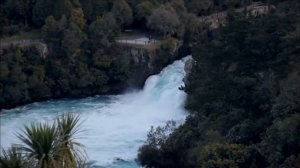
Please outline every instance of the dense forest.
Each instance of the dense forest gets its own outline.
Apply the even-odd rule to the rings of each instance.
[[[190,112],[184,124],[175,129],[173,121],[164,127],[152,128],[144,145],[139,149],[138,162],[144,167],[173,168],[281,168],[299,168],[300,162],[300,32],[299,14],[300,4],[298,0],[268,0],[263,2],[277,7],[268,14],[254,17],[243,13],[237,13],[232,9],[245,7],[254,1],[248,0],[130,0],[5,0],[0,2],[0,38],[6,40],[16,36],[20,38],[27,32],[33,32],[47,44],[49,51],[47,58],[43,58],[35,47],[12,46],[1,50],[0,75],[0,108],[11,107],[25,103],[59,97],[80,97],[99,94],[119,92],[126,88],[127,81],[132,74],[132,59],[120,47],[115,40],[125,29],[136,29],[159,35],[164,39],[156,52],[159,56],[156,61],[162,67],[171,61],[169,57],[173,40],[182,41],[182,46],[190,49],[194,60],[193,67],[184,87],[180,88],[187,93],[186,109]],[[228,11],[228,23],[216,29],[211,29],[197,18],[221,11]]]
[[[140,148],[138,157],[141,164],[147,167],[179,168],[262,168],[266,167],[275,168],[299,168],[300,164],[300,61],[300,42],[299,1],[290,1],[276,4],[277,9],[266,16],[246,18],[242,15],[233,15],[228,25],[215,30],[206,30],[198,36],[193,47],[193,57],[195,62],[187,83],[184,89],[188,95],[186,107],[190,113],[185,123],[174,130],[173,126],[169,124],[164,127],[152,128],[148,135],[148,142]],[[169,135],[170,129],[175,131]]]
[[[126,29],[138,29],[144,32],[157,34],[166,40],[157,48],[155,64],[156,69],[152,74],[175,59],[171,57],[174,46],[170,41],[182,41],[183,55],[189,53],[190,46],[199,31],[202,31],[205,26],[199,23],[198,17],[208,15],[212,13],[238,8],[249,5],[252,1],[246,1],[232,0],[228,1],[194,0],[150,0],[146,1],[138,0],[54,0],[5,0],[0,2],[0,37],[2,42],[17,39],[39,39],[48,45],[48,54],[46,58],[42,58],[36,47],[27,47],[15,46],[2,48],[1,52],[0,99],[0,108],[7,108],[26,103],[60,97],[82,97],[90,95],[110,93],[117,93],[128,87],[127,82],[130,77],[135,76],[132,59],[114,40]],[[152,73],[144,72],[143,80]],[[141,64],[142,68],[147,66]],[[142,70],[135,70],[142,73]]]

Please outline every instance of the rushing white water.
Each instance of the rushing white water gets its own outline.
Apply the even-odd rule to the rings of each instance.
[[[178,88],[183,85],[184,71],[184,63],[187,58],[177,61],[163,69],[160,74],[149,77],[146,82],[143,90],[115,96],[99,96],[76,100],[59,100],[35,103],[10,110],[1,111],[1,147],[7,148],[13,143],[20,143],[16,137],[15,134],[21,130],[25,124],[38,121],[43,121],[51,122],[59,114],[66,112],[70,112],[79,113],[83,121],[82,127],[85,131],[81,135],[80,142],[85,145],[87,154],[90,160],[94,161],[99,167],[114,168],[129,168],[138,167],[134,160],[137,155],[138,148],[145,142],[147,133],[151,126],[158,126],[163,125],[169,120],[173,120],[181,123],[185,120],[186,113],[183,106],[185,101],[186,96],[184,92],[180,91]]]

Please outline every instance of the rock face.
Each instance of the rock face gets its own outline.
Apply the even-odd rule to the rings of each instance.
[[[195,62],[193,58],[191,57],[189,57],[185,64],[184,71],[185,69],[186,74],[183,80],[186,85],[188,83],[188,79],[187,81],[189,75],[191,72],[193,66]]]
[[[271,5],[270,6],[266,4],[259,2],[255,2],[250,5],[245,7],[235,9],[234,12],[241,13],[246,12],[247,17],[251,16],[258,17],[256,16],[264,15],[268,13],[272,10],[275,10],[276,8],[275,6]],[[211,29],[215,29],[222,25],[226,25],[227,21],[228,12],[226,11],[222,11],[224,12],[220,12],[212,14],[207,16],[199,17],[199,19],[200,23],[201,23],[208,26]]]
[[[129,76],[129,78],[127,82],[127,85],[132,88],[142,87],[144,83],[148,76],[154,74],[156,71],[155,66],[153,66],[153,62],[151,60],[151,55],[154,53],[152,53],[148,50],[143,48],[125,47],[123,47],[126,54],[128,54],[131,59],[130,60],[130,66],[131,72]]]
[[[186,56],[186,55],[190,54],[183,51],[181,51],[181,44],[178,42],[175,46],[170,52],[161,54],[162,53],[159,48],[159,46],[156,46],[156,48],[148,48],[140,47],[142,48],[131,46],[124,46],[122,47],[124,54],[127,54],[130,58],[130,68],[131,70],[127,84],[130,88],[141,88],[144,84],[145,80],[151,75],[159,73],[165,66],[171,63],[176,60]]]

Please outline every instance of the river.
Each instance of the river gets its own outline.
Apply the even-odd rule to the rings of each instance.
[[[0,121],[1,125],[0,133],[1,147],[6,148],[15,143],[20,143],[15,134],[19,132],[27,124],[38,121],[41,122],[52,122],[57,115],[67,112],[80,113],[83,131],[78,139],[84,146],[89,159],[94,163],[95,167],[108,168],[134,168],[139,167],[135,161],[139,147],[144,143],[151,126],[163,126],[168,120],[174,120],[180,124],[183,123],[187,114],[184,108],[186,94],[177,88],[184,85],[183,80],[185,75],[184,64],[187,58],[176,61],[172,64],[164,68],[159,74],[150,76],[146,81],[143,90],[131,91],[120,95],[98,96],[74,100],[67,99],[42,102],[38,102],[8,110],[4,110],[0,113],[1,117]]]

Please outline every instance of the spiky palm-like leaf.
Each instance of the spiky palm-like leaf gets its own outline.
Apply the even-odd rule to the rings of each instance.
[[[40,124],[34,124],[34,123],[29,126],[25,126],[25,128],[22,134],[18,134],[18,138],[25,144],[21,149],[25,152],[25,154],[29,160],[36,160],[37,162],[37,167],[42,168],[54,168],[59,167],[59,163],[61,158],[59,155],[60,146],[58,138],[59,138],[57,130],[55,126],[56,125]]]
[[[80,162],[85,159],[82,149],[83,145],[82,145],[78,142],[75,141],[76,137],[78,134],[80,130],[80,119],[79,115],[76,115],[71,113],[67,113],[57,118],[57,124],[59,135],[61,141],[60,145],[61,151],[60,149],[60,154],[62,157],[63,161],[63,165],[70,168],[75,167]]]
[[[40,168],[74,168],[78,167],[84,163],[85,159],[82,148],[83,146],[79,143],[75,141],[80,129],[80,120],[79,116],[69,113],[67,113],[57,118],[55,124],[49,125],[50,124],[33,123],[30,125],[25,127],[23,131],[17,135],[20,140],[24,143],[19,149],[21,150],[23,155],[28,161],[32,161],[29,167]]]
[[[0,167],[3,168],[26,168],[27,162],[23,157],[18,147],[14,146],[12,146],[12,147],[6,150],[3,149],[0,158]]]

